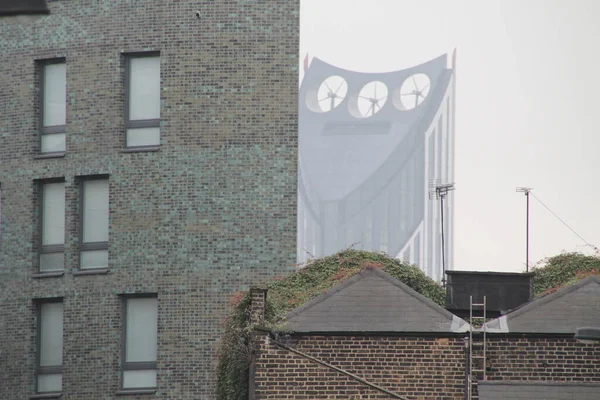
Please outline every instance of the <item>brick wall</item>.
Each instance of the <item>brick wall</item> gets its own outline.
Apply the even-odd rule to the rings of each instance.
[[[488,380],[539,381],[600,382],[600,346],[585,345],[569,337],[515,337],[491,338],[488,342]]]
[[[266,298],[267,290],[263,288],[254,287],[250,289],[250,323],[252,326],[257,325],[261,325],[264,323],[264,319],[266,308]]]
[[[464,398],[466,361],[464,349],[465,342],[462,337],[451,337],[355,336],[293,336],[289,345],[300,351],[343,369],[380,386],[413,400],[447,400]],[[487,351],[488,380],[522,381],[600,382],[600,347],[581,344],[571,338],[563,336],[489,336]],[[256,357],[255,385],[256,399],[310,399],[387,398],[392,397],[370,388],[340,373],[274,345],[263,334]]]
[[[436,338],[393,336],[294,336],[295,349],[347,371],[388,390],[415,400],[457,400],[463,398],[465,377],[464,366],[465,359],[464,342],[461,337],[440,337]],[[358,399],[393,398],[388,395],[371,388],[348,377],[302,357],[268,343],[268,339],[263,334],[257,351],[255,384],[256,382],[256,399],[348,399],[353,397]]]
[[[78,1],[48,1],[52,14],[29,25],[0,24],[0,176],[2,212],[0,254],[0,399],[25,399],[34,392],[35,324],[33,298],[64,297],[63,399],[112,399],[118,389],[122,325],[120,293],[158,293],[158,393],[151,398],[189,399],[214,398],[216,350],[230,295],[293,269],[295,263],[297,175],[298,0],[245,1],[82,0]],[[161,147],[157,152],[124,153],[124,52],[159,51],[161,59]],[[76,176],[108,174],[110,183],[109,274],[77,277],[79,188]],[[66,267],[64,277],[36,278],[38,216],[34,180],[60,177],[66,180]],[[67,149],[65,158],[35,159],[39,152],[38,115],[39,84],[34,60],[66,57],[67,73]]]

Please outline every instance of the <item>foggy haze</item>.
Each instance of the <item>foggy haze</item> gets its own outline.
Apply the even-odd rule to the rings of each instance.
[[[596,154],[600,145],[595,115],[599,106],[600,78],[598,71],[600,28],[595,24],[600,17],[600,2],[589,0],[566,2],[551,0],[444,1],[440,0],[301,0],[301,61],[307,53],[338,67],[363,72],[379,72],[399,70],[420,64],[457,48],[456,115],[454,269],[520,271],[525,265],[525,196],[515,191],[516,186],[532,186],[533,193],[592,245],[600,245],[600,232],[596,227],[600,214],[597,204],[600,191],[595,185],[597,178]],[[530,263],[566,251],[581,251],[589,254],[592,250],[533,198],[531,199]]]

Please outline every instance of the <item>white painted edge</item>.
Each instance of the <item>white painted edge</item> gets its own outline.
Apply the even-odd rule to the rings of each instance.
[[[486,330],[487,332],[498,333],[506,333],[510,332],[508,327],[506,314],[493,321],[486,323]],[[497,327],[490,326],[490,322],[494,322],[495,326],[497,322]]]
[[[470,324],[458,317],[454,315],[453,316],[451,330],[453,332],[459,333],[468,332],[470,328]]]

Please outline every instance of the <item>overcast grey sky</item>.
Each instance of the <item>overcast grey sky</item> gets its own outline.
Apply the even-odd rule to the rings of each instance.
[[[600,99],[600,0],[301,0],[301,61],[307,52],[334,65],[352,70],[368,72],[397,70],[416,65],[457,48],[456,127],[456,183],[455,270],[521,271],[525,264],[525,195],[514,192],[517,186],[533,187],[533,193],[588,242],[600,247]],[[564,251],[578,251],[591,254],[591,250],[532,197],[530,256],[532,263]]]

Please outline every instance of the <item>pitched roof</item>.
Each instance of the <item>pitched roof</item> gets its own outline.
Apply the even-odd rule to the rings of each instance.
[[[508,399],[519,400],[571,400],[575,399],[580,400],[597,400],[600,392],[600,383],[562,382],[551,382],[547,381],[539,382],[490,381],[479,381],[478,387],[480,400],[504,400]]]
[[[458,332],[467,330],[467,323],[383,271],[376,269],[362,271],[320,296],[291,312],[286,317],[285,329],[297,332]]]
[[[528,303],[497,319],[487,323],[488,331],[493,332],[546,333],[574,333],[577,327],[595,325],[600,321],[600,278],[596,276],[590,276],[570,286],[561,289],[554,293]]]

